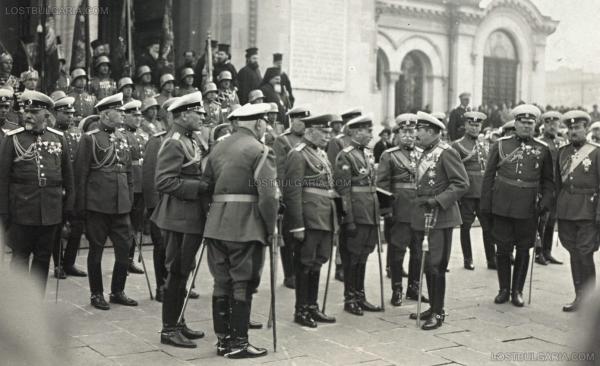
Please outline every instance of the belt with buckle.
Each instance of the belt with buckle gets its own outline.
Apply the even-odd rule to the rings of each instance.
[[[539,182],[535,181],[523,181],[519,179],[512,179],[501,176],[497,176],[498,181],[514,186],[521,188],[536,188],[539,186]]]
[[[376,191],[376,187],[372,186],[352,186],[351,189],[352,192],[359,193],[375,193]]]
[[[135,166],[141,166],[143,163],[143,158],[138,159],[140,160],[132,160],[132,165]]]
[[[24,179],[14,178],[11,179],[11,183],[16,184],[27,185],[31,185],[41,187],[62,187],[62,181],[60,180],[51,180],[44,177],[40,177],[36,180],[28,180]]]
[[[304,193],[308,193],[326,197],[331,198],[336,198],[340,196],[334,190],[322,188],[310,187],[306,187],[302,189]]]
[[[395,182],[397,183],[393,183],[393,188],[396,189],[416,189],[416,183],[412,182]]]
[[[254,195],[246,194],[219,194],[217,195],[213,195],[212,198],[213,202],[246,202],[250,203],[254,202],[258,202],[258,196]]]

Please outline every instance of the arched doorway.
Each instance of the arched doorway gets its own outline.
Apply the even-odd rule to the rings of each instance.
[[[516,102],[516,88],[518,60],[517,52],[513,42],[509,35],[505,31],[497,30],[490,34],[486,42],[484,53],[484,65],[483,80],[482,103],[489,106],[496,104],[501,108],[503,103],[506,103],[508,107]]]
[[[424,104],[424,97],[426,94],[426,78],[429,73],[430,66],[426,55],[418,51],[410,51],[404,58],[401,65],[401,71],[400,76],[396,84],[396,96],[395,111],[396,115],[409,112],[414,112],[423,108]]]

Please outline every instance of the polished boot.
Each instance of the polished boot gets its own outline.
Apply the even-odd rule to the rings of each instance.
[[[91,294],[91,305],[96,308],[102,310],[108,310],[110,309],[110,305],[106,302],[102,293]]]
[[[362,316],[363,312],[362,308],[357,304],[357,301],[354,287],[355,279],[357,275],[357,265],[345,265],[344,268],[344,310],[349,313],[355,315]]]
[[[536,252],[535,261],[536,263],[542,265],[547,265],[548,263],[548,262],[543,253],[541,252],[537,253]]]
[[[511,297],[511,301],[513,305],[519,307],[523,307],[524,305],[523,295],[522,294],[527,273],[529,256],[529,253],[524,251],[518,251],[515,260],[515,264],[513,270],[512,286]]]
[[[508,255],[504,255],[500,253],[496,253],[497,272],[499,284],[500,289],[498,294],[493,301],[498,304],[506,303],[510,298],[510,292],[511,270],[510,258]]]
[[[218,340],[217,345],[217,355],[222,356],[229,352],[230,330],[230,299],[226,296],[218,296],[220,297],[213,296],[212,299],[213,328]]]
[[[88,274],[84,271],[79,269],[74,265],[70,265],[68,266],[64,266],[64,271],[66,275],[78,277],[86,277],[87,275]]]
[[[435,313],[432,313],[431,315],[425,322],[421,327],[422,330],[433,330],[438,328],[442,326],[444,318],[444,315],[439,314]]]
[[[197,345],[185,336],[184,336],[180,327],[174,326],[176,327],[164,327],[161,331],[161,343],[164,344],[173,346],[181,348],[196,348]]]
[[[311,316],[308,310],[309,298],[310,276],[307,267],[300,265],[296,265],[296,286],[295,290],[296,294],[296,298],[294,318],[294,322],[302,326],[313,328],[317,327],[316,321]]]
[[[390,301],[392,305],[397,307],[402,305],[402,295],[403,291],[402,284],[402,271],[401,262],[391,262],[392,288],[392,297]]]
[[[63,268],[61,266],[60,270],[59,267],[55,267],[54,272],[54,277],[60,279],[66,279],[67,277],[67,276]]]
[[[418,301],[418,280],[417,282],[413,284],[409,284],[407,290],[406,295],[406,299],[415,300],[413,301]],[[423,294],[421,296],[421,302],[425,303],[429,303],[429,299]]]
[[[421,312],[420,317],[421,320],[426,320],[432,317],[433,311],[430,307],[428,310]],[[411,313],[409,317],[410,319],[415,320],[417,319],[417,313]]]
[[[563,263],[563,262],[558,260],[551,255],[551,253],[544,253],[544,257],[545,257],[548,263],[553,264],[562,265]]]
[[[464,262],[464,268],[468,270],[474,270],[475,268],[472,259],[465,259]]]
[[[126,306],[136,306],[138,305],[137,301],[134,300],[130,298],[122,291],[121,292],[113,293],[110,294],[109,298],[110,303],[114,303],[119,304]]]
[[[249,324],[248,325],[249,329],[256,330],[261,329],[263,328],[263,324],[257,321],[249,320]]]
[[[497,270],[496,261],[496,252],[494,243],[491,234],[489,230],[485,230],[482,232],[484,248],[487,264],[487,268],[491,270]]]
[[[309,313],[313,320],[317,322],[330,323],[336,323],[336,317],[329,316],[320,311],[318,303],[318,295],[319,287],[320,271],[310,271],[308,275],[309,281],[308,292],[308,305],[307,309]]]
[[[364,284],[366,271],[366,263],[362,263],[358,265],[359,269],[355,284],[355,289],[358,296],[357,301],[358,305],[365,311],[372,312],[379,312],[384,310],[381,307],[374,305],[367,301],[364,288]]]
[[[314,318],[313,320],[311,313],[309,312],[308,305],[299,305],[296,310],[294,316],[294,322],[302,326],[311,328],[315,328],[318,326]]]
[[[460,232],[460,237],[461,245],[464,261],[464,268],[468,270],[474,270],[471,242],[470,232],[471,226],[461,225]]]
[[[195,292],[193,288],[191,289],[190,290],[189,298],[192,299],[197,299],[201,296],[196,292]],[[187,296],[187,293],[186,294]]]
[[[581,300],[582,292],[582,280],[584,275],[583,272],[584,268],[582,263],[578,254],[574,253],[570,255],[570,263],[572,278],[576,296],[574,301],[564,306],[562,310],[565,312],[573,312],[578,310]]]
[[[243,301],[233,300],[231,307],[230,323],[231,329],[230,351],[223,355],[228,358],[235,359],[252,358],[264,356],[267,354],[267,349],[255,347],[249,343],[248,336],[248,326],[250,315],[250,303]]]

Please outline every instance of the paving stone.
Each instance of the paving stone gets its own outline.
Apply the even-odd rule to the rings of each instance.
[[[147,352],[131,354],[126,355],[112,358],[112,359],[116,364],[124,366],[136,366],[140,365],[149,366],[166,366],[189,365],[189,363],[176,359],[169,355],[161,351],[150,351],[152,352]]]
[[[65,353],[69,361],[65,364],[75,365],[96,366],[113,366],[117,364],[114,361],[108,358],[94,350],[89,347],[81,347],[72,349]]]
[[[105,356],[115,356],[156,350],[156,348],[142,339],[128,332],[122,331],[117,331],[84,336],[79,338],[82,342],[86,343],[89,347]]]

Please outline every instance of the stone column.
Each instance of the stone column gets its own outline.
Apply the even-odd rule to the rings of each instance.
[[[396,93],[396,84],[400,76],[400,72],[396,71],[386,71],[387,87],[387,107],[385,113],[385,119],[389,120],[389,119],[393,120],[396,116],[395,115]]]

